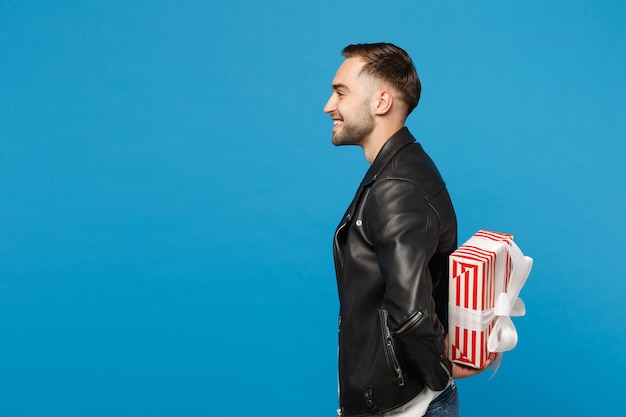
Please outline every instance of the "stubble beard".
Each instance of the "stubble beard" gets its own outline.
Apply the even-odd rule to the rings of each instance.
[[[372,132],[374,128],[374,120],[369,111],[369,102],[364,102],[359,112],[355,117],[357,120],[353,122],[349,122],[345,120],[341,130],[332,136],[332,142],[335,146],[350,145],[357,145],[362,146],[365,140]]]

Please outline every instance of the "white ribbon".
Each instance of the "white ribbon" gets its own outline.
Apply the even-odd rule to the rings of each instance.
[[[458,324],[461,317],[463,317],[463,324],[470,330],[482,331],[495,319],[494,326],[489,335],[487,347],[489,352],[494,352],[498,354],[492,366],[494,376],[501,362],[502,352],[511,350],[517,345],[518,337],[514,324],[511,319],[512,316],[524,316],[526,312],[524,302],[519,298],[519,294],[529,275],[534,259],[524,255],[517,245],[512,240],[510,245],[504,242],[500,242],[510,254],[513,265],[508,287],[497,295],[494,308],[482,311],[471,310],[453,305],[449,305],[449,321],[454,324]]]
[[[511,319],[512,316],[525,316],[526,310],[523,301],[519,298],[519,294],[529,275],[533,264],[533,258],[524,255],[517,245],[512,240],[510,245],[505,245],[512,259],[512,263],[513,267],[508,287],[505,292],[501,292],[497,297],[493,313],[496,318],[488,340],[488,351],[498,353],[495,361],[492,367],[493,371],[492,378],[498,369],[502,359],[502,352],[512,350],[516,345],[518,340],[518,336],[514,325]]]
[[[497,297],[492,314],[496,317],[495,325],[490,334],[488,341],[488,350],[491,352],[502,352],[511,350],[517,345],[517,333],[510,317],[513,316],[524,316],[526,312],[524,302],[519,298],[519,294],[529,275],[533,263],[533,259],[524,255],[515,243],[511,241],[511,245],[505,245],[512,259],[513,268],[508,286],[505,292],[501,292]]]

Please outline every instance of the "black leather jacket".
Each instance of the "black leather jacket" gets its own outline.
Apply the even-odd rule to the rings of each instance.
[[[339,332],[339,361],[340,413],[344,416],[364,416],[388,411],[410,401],[426,386],[438,391],[446,387],[451,374],[451,364],[444,354],[444,337],[447,326],[448,279],[448,256],[457,246],[457,227],[455,213],[443,181],[435,165],[407,129],[403,128],[389,139],[380,151],[361,183],[354,199],[336,230],[334,240],[334,255],[340,303]]]

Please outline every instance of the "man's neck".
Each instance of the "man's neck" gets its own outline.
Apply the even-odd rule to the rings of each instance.
[[[380,126],[374,131],[372,133],[366,142],[362,147],[367,161],[368,161],[371,165],[384,145],[394,134],[404,127],[404,123],[396,123],[394,124],[389,124],[384,126]]]

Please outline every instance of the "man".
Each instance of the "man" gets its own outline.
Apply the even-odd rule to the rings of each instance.
[[[457,227],[455,213],[443,180],[434,164],[404,125],[407,117],[417,105],[422,88],[410,56],[403,50],[390,43],[348,45],[343,51],[344,59],[332,82],[332,95],[323,109],[334,121],[332,140],[334,145],[359,145],[371,165],[334,235],[334,255],[340,304],[339,331],[339,363],[340,415],[347,417],[380,414],[387,416],[457,416],[458,400],[453,377],[466,377],[483,371],[453,366],[446,356],[446,342],[448,287],[448,257],[457,246]]]

